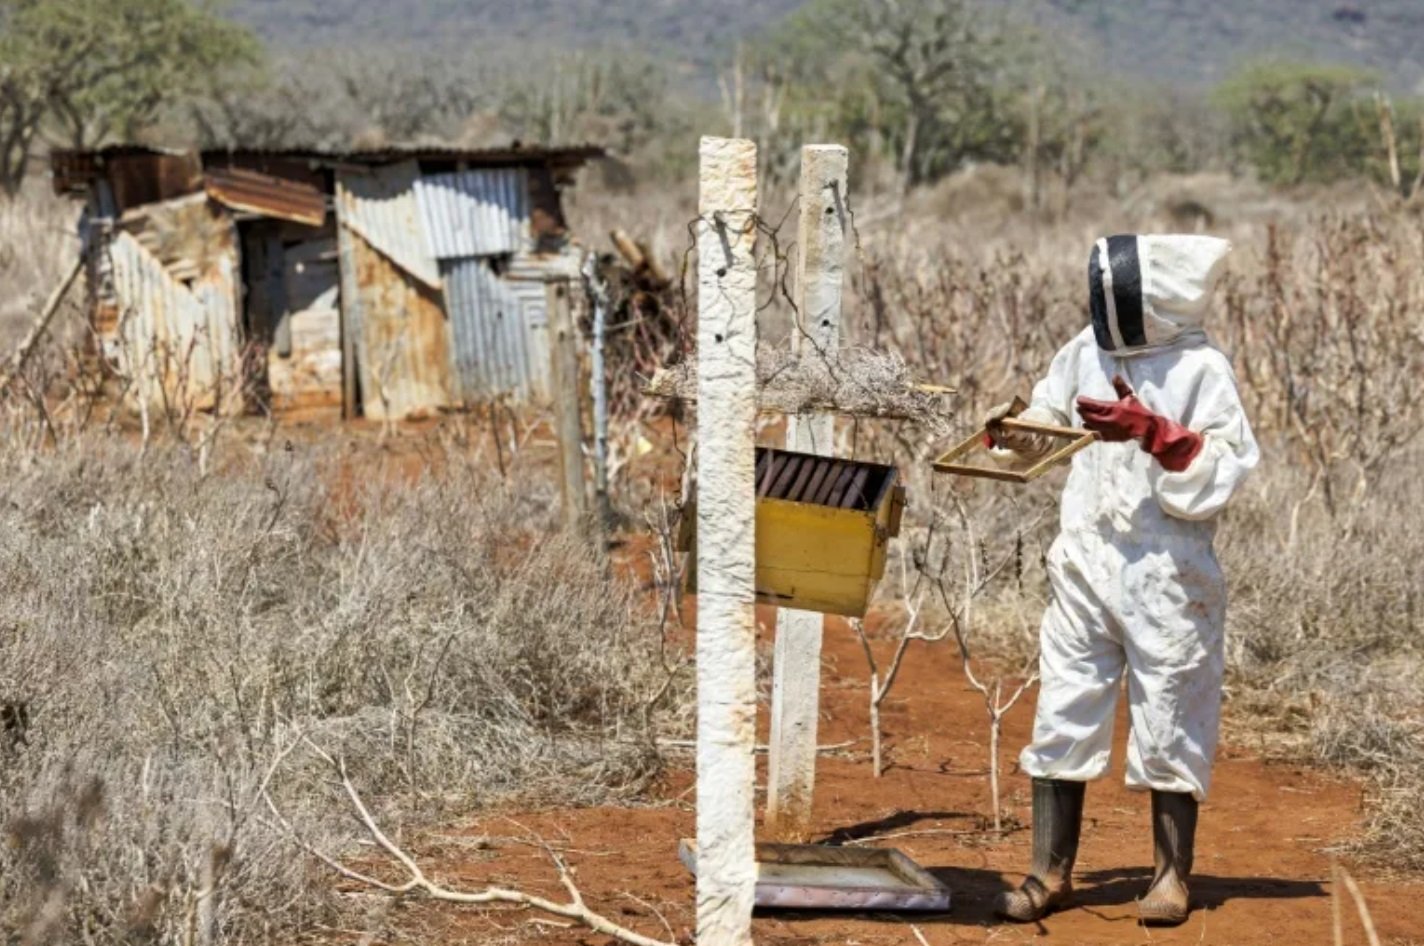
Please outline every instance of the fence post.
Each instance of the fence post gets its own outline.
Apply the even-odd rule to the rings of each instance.
[[[587,255],[582,271],[587,296],[592,307],[591,372],[590,380],[593,409],[594,509],[600,534],[605,532],[612,526],[612,508],[609,494],[608,471],[608,403],[605,352],[607,317],[610,302],[606,286],[599,276],[597,255],[591,252]]]
[[[696,513],[698,588],[696,663],[698,712],[697,733],[697,896],[696,941],[699,946],[750,946],[756,875],[754,839],[755,655],[755,492],[754,477],[756,313],[756,145],[750,140],[703,137],[700,143],[700,192],[697,231],[698,284],[697,381],[698,479]]]
[[[546,284],[553,403],[555,431],[559,446],[563,514],[565,527],[572,531],[581,531],[586,527],[587,499],[584,481],[577,339],[571,311],[569,284],[563,280],[554,280]]]
[[[341,197],[341,185],[338,177],[338,198],[335,202],[336,226],[338,245],[340,286],[339,325],[342,354],[342,415],[344,420],[353,420],[357,415],[357,401],[360,391],[359,384],[358,359],[366,354],[365,347],[359,338],[362,327],[360,304],[360,289],[357,273],[354,238],[342,212],[345,202]]]
[[[773,657],[773,682],[766,824],[769,834],[778,840],[803,841],[810,827],[815,776],[823,615],[784,608],[779,610]],[[795,287],[798,324],[792,334],[792,349],[803,358],[834,357],[839,344],[846,219],[847,149],[836,145],[807,145],[802,148],[800,177],[798,245],[800,249]],[[786,447],[793,451],[829,455],[833,447],[834,419],[828,412],[787,417]]]

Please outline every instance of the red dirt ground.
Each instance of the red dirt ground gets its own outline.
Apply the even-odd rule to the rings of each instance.
[[[1147,799],[1122,787],[1122,748],[1127,728],[1124,704],[1119,707],[1116,762],[1110,777],[1090,787],[1073,907],[1031,926],[999,925],[988,909],[993,893],[1020,880],[1029,860],[1028,779],[1017,772],[1013,759],[1027,740],[1033,712],[1032,692],[1006,717],[1002,766],[1006,817],[1021,826],[999,838],[982,830],[990,810],[986,764],[987,724],[980,696],[965,684],[952,644],[914,645],[882,713],[890,768],[880,780],[870,774],[865,660],[844,622],[828,623],[823,656],[821,745],[855,744],[820,757],[813,840],[866,840],[897,847],[943,879],[953,891],[953,910],[943,915],[757,913],[753,933],[761,944],[917,944],[912,923],[929,946],[957,943],[1178,944],[1314,946],[1333,943],[1330,847],[1359,829],[1361,788],[1310,769],[1267,763],[1239,747],[1225,746],[1218,759],[1212,797],[1203,807],[1192,896],[1197,909],[1185,927],[1145,930],[1136,924],[1134,899],[1145,891],[1152,857]],[[537,834],[566,858],[590,907],[645,935],[691,942],[694,882],[676,859],[677,840],[694,834],[692,752],[670,749],[669,772],[646,806],[500,811],[423,837],[411,845],[431,877],[467,890],[495,883],[566,900],[546,853],[524,839]],[[392,907],[423,930],[417,941],[446,944],[526,944],[605,946],[610,938],[532,911],[503,908],[486,910],[412,901]],[[1399,886],[1356,868],[1383,944],[1424,946],[1424,922],[1414,912],[1413,897],[1424,898],[1424,877],[1408,877]],[[378,447],[410,475],[431,461],[425,445],[439,422]],[[1367,943],[1351,902],[1345,899],[1343,943]],[[632,539],[620,555],[645,581],[641,537]],[[761,609],[761,644],[769,649],[775,611]],[[522,462],[552,462],[553,452],[542,442]],[[875,645],[883,665],[893,647],[888,639]],[[374,426],[362,438],[368,451],[380,437]],[[383,942],[354,933],[344,941]],[[766,767],[760,756],[758,802]],[[766,740],[766,706],[758,719]],[[478,420],[465,433],[482,436]]]
[[[928,944],[1040,941],[1067,944],[1325,944],[1333,942],[1330,845],[1358,828],[1361,790],[1355,785],[1291,766],[1269,764],[1227,746],[1218,761],[1212,797],[1203,808],[1192,896],[1198,908],[1185,926],[1172,930],[1141,928],[1135,921],[1134,899],[1145,890],[1151,858],[1147,797],[1123,789],[1121,759],[1126,713],[1119,712],[1116,765],[1110,778],[1090,787],[1074,907],[1033,926],[997,925],[988,908],[994,892],[1020,879],[1028,861],[1029,832],[1019,828],[999,840],[979,829],[989,808],[986,762],[987,727],[980,697],[966,686],[949,645],[916,646],[883,710],[891,768],[877,781],[869,771],[864,657],[850,632],[837,622],[827,632],[824,652],[821,745],[859,740],[849,749],[821,756],[814,815],[819,839],[901,834],[875,843],[894,845],[942,878],[954,891],[952,913],[925,916],[759,913],[753,926],[758,943],[915,944],[912,922]],[[647,935],[670,938],[654,908],[683,942],[691,939],[693,883],[676,858],[676,841],[693,833],[691,753],[680,752],[653,806],[507,812],[483,818],[424,848],[433,875],[466,888],[496,882],[564,899],[544,851],[507,839],[535,832],[563,851],[590,906]],[[605,944],[609,938],[523,911],[417,907],[441,943]],[[1424,945],[1424,928],[1410,900],[1424,896],[1424,878],[1409,878],[1401,890],[1359,871],[1383,943]],[[1027,738],[1033,703],[1026,699],[1006,720],[1004,761],[1006,809],[1017,820],[1028,821],[1028,779],[1015,771],[1014,757]],[[1366,943],[1350,901],[1345,900],[1345,943]]]

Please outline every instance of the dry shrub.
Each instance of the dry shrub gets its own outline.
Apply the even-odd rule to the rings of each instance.
[[[44,299],[55,287],[74,258],[78,245],[75,204],[48,193],[46,181],[33,180],[13,199],[0,199],[0,357],[7,356],[39,309]]]
[[[1224,294],[1225,340],[1234,353],[1247,406],[1259,429],[1281,433],[1280,443],[1293,461],[1306,463],[1315,475],[1306,493],[1321,489],[1329,511],[1348,513],[1379,473],[1397,461],[1420,434],[1420,407],[1408,393],[1424,371],[1424,336],[1419,329],[1419,314],[1424,307],[1424,237],[1412,217],[1327,217],[1317,220],[1311,228],[1288,236],[1272,225]]]
[[[1315,732],[1316,750],[1322,757],[1350,771],[1364,771],[1368,777],[1364,833],[1343,845],[1346,851],[1387,869],[1411,871],[1424,870],[1424,825],[1419,816],[1421,790],[1424,786],[1424,728],[1416,711],[1406,712],[1397,707],[1383,707],[1372,694],[1359,697],[1353,712],[1326,715]]]
[[[1317,760],[1367,777],[1366,831],[1350,845],[1355,853],[1403,867],[1424,868],[1424,830],[1416,806],[1424,791],[1424,675],[1424,614],[1419,562],[1424,559],[1424,537],[1410,511],[1424,506],[1424,486],[1410,471],[1420,453],[1400,457],[1345,514],[1331,516],[1320,498],[1291,513],[1314,476],[1306,465],[1277,464],[1236,505],[1220,551],[1232,585],[1229,656],[1231,700],[1229,722],[1239,735],[1261,736],[1268,752]]]
[[[448,469],[394,491],[377,463],[358,467],[366,488],[335,496],[322,484],[337,480],[321,458],[285,451],[260,462],[231,456],[216,474],[202,478],[185,451],[151,448],[147,458],[122,443],[87,438],[44,454],[0,458],[0,698],[17,720],[0,742],[0,823],[11,841],[0,847],[0,926],[7,941],[189,942],[281,942],[323,920],[336,904],[307,876],[314,869],[274,824],[259,795],[264,779],[305,837],[339,852],[353,828],[303,738],[345,758],[356,781],[391,824],[459,813],[512,798],[587,803],[630,795],[658,770],[649,700],[663,685],[656,630],[629,586],[607,577],[602,563],[582,545],[551,530],[549,485],[526,474],[516,492],[451,454]],[[686,706],[680,677],[661,705]],[[201,895],[216,876],[216,895]]]

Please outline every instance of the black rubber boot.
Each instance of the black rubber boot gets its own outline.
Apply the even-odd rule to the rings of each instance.
[[[1194,840],[1198,817],[1198,804],[1192,794],[1152,791],[1152,809],[1154,844],[1154,878],[1151,886],[1139,904],[1139,915],[1145,925],[1179,925],[1187,919],[1190,908],[1187,881],[1193,866]]]
[[[1018,889],[1001,893],[995,898],[994,909],[998,915],[1015,922],[1032,922],[1065,905],[1072,891],[1071,873],[1078,849],[1086,785],[1082,782],[1034,778],[1033,783],[1033,857],[1030,875]]]

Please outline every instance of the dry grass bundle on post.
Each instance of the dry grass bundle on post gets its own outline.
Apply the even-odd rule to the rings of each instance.
[[[801,356],[786,349],[762,347],[757,356],[758,407],[762,411],[789,414],[824,411],[860,417],[913,421],[934,437],[946,436],[951,430],[952,411],[946,400],[953,390],[923,382],[915,377],[906,361],[896,352],[846,347],[833,356],[812,351]],[[688,361],[659,371],[646,388],[647,395],[696,401],[697,382],[695,366]]]

